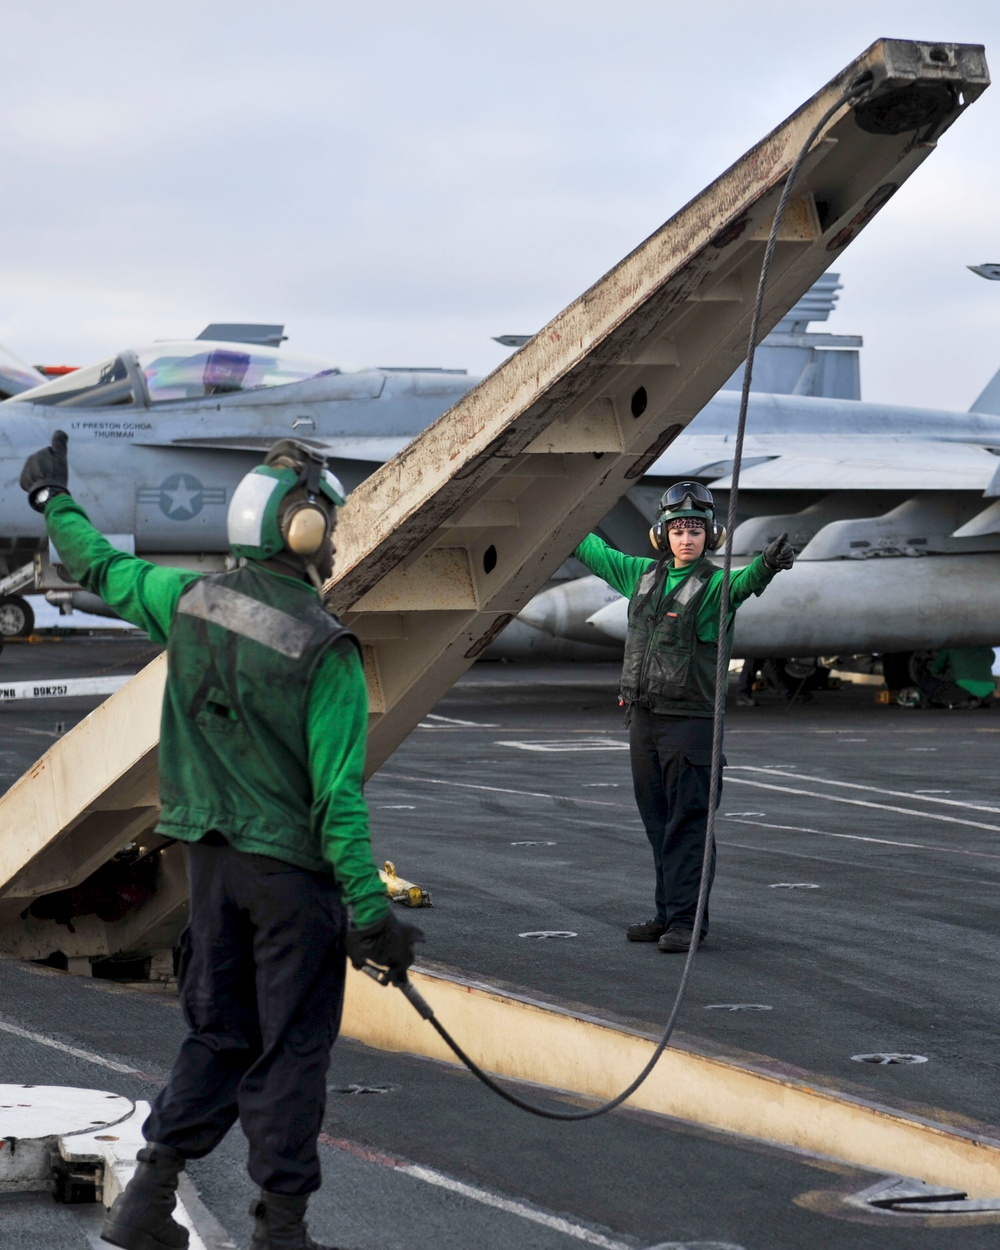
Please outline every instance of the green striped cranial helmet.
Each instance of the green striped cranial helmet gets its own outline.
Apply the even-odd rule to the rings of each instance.
[[[331,533],[336,508],[345,504],[346,493],[340,481],[329,468],[327,457],[297,440],[285,439],[274,444],[262,464],[245,476],[234,491],[227,517],[228,538],[234,557],[256,560],[268,559],[283,552],[304,562],[314,557]]]

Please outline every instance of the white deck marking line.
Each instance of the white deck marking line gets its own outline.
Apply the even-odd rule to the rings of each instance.
[[[993,832],[1000,832],[1000,826],[950,816],[864,800],[847,798],[818,792],[771,784],[746,778],[729,777],[726,784],[737,784],[814,798],[836,803],[863,807],[883,811],[888,811],[940,822],[978,828]]]
[[[607,801],[575,796],[566,796],[541,792],[533,792],[510,788],[491,786],[473,783],[461,783],[438,778],[431,778],[389,773],[380,773],[375,775],[389,781],[403,781],[445,786],[525,797],[533,797],[593,805],[617,807],[621,805]]]
[[[56,1039],[30,1031],[0,1020],[0,1031],[13,1035],[62,1052],[71,1056],[116,1072],[137,1077],[148,1083],[162,1087],[165,1083],[161,1078],[89,1051],[60,1042]],[[199,1234],[182,1200],[178,1198],[175,1215],[178,1220],[189,1231],[189,1250],[207,1250],[206,1244]],[[83,1230],[93,1246],[106,1243],[91,1240],[89,1231]]]
[[[817,794],[812,790],[795,790],[793,786],[771,785],[764,782],[730,776],[726,780],[726,785],[751,785],[763,790],[778,790],[785,794],[799,794],[809,799],[826,799],[830,803],[845,803],[858,808],[873,808],[879,811],[897,811],[905,816],[923,816],[927,820],[939,820],[951,825],[971,825],[975,829],[988,829],[993,833],[1000,833],[1000,825],[987,825],[978,820],[962,820],[956,816],[946,816],[930,811],[919,811],[909,808],[900,808],[884,803],[869,803],[863,799],[842,799],[832,794]],[[388,781],[416,781],[425,785],[445,785],[457,790],[481,790],[488,794],[511,794],[523,799],[553,799],[562,803],[579,803],[596,808],[617,808],[618,804],[601,799],[581,799],[579,795],[544,794],[539,790],[514,790],[508,786],[478,785],[472,781],[446,781],[441,778],[421,778],[402,773],[380,773]],[[1000,859],[983,851],[964,851],[919,843],[901,843],[879,838],[866,838],[853,834],[828,834],[822,828],[802,832],[822,834],[827,838],[846,838],[865,843],[883,843],[887,846],[903,846],[917,850],[947,851],[954,855],[974,855],[981,859]],[[765,829],[795,829],[795,825],[763,825]],[[724,813],[719,813],[719,820],[730,820]]]
[[[626,1243],[612,1239],[556,1216],[550,1215],[521,1203],[457,1181],[433,1169],[414,1164],[396,1165],[396,1169],[414,1178],[538,1224],[604,1250],[635,1250]],[[110,1070],[163,1084],[162,1080],[135,1068],[0,1020],[0,1030],[51,1048]],[[197,1250],[198,1238],[192,1241],[191,1250]],[[336,1144],[327,1138],[327,1144]]]
[[[946,854],[995,859],[1000,859],[1000,854],[967,850],[953,847],[914,843],[862,835],[855,835],[795,826],[789,826],[742,818],[725,817],[733,823],[784,831],[803,832],[833,838],[879,844],[909,849],[917,849]],[[749,847],[745,849],[770,849]],[[731,842],[727,845],[739,845]]]
[[[100,1238],[100,1232],[107,1214],[101,1203],[71,1206],[67,1209],[76,1217],[80,1231],[91,1250],[106,1250],[109,1243]],[[209,1250],[207,1243],[196,1229],[190,1213],[183,1199],[179,1195],[173,1217],[189,1232],[188,1250]],[[225,1247],[234,1247],[230,1239],[220,1240],[216,1238],[211,1244],[213,1250],[221,1250]]]
[[[744,766],[729,766],[738,770],[761,773],[834,786],[877,793],[893,797],[910,798],[919,793],[924,801],[996,814],[1000,814],[1000,808],[976,803],[933,797],[937,793],[946,793],[950,791],[923,791],[903,792],[857,783],[851,783],[805,774],[785,772],[776,767]]]
[[[65,1053],[74,1057],[108,1069],[162,1085],[163,1080],[140,1070],[80,1048],[74,1047],[50,1037],[27,1030],[6,1022],[0,1021],[0,1030],[7,1033]]]
[[[569,753],[614,750],[629,750],[628,743],[596,736],[573,739],[523,740],[507,740],[497,741],[495,745],[537,753]]]
[[[337,1138],[321,1132],[318,1139],[321,1144],[347,1153],[367,1163],[404,1173],[414,1178],[464,1196],[474,1201],[511,1213],[608,1250],[635,1250],[625,1243],[608,1238],[585,1227],[541,1211],[529,1205],[459,1181],[435,1169],[417,1164],[410,1160],[368,1147],[349,1139]]]
[[[545,1213],[518,1201],[502,1197],[490,1192],[454,1179],[434,1169],[418,1165],[403,1165],[396,1170],[414,1178],[482,1204],[535,1223],[604,1250],[635,1250],[626,1243],[609,1238],[563,1218]]]
[[[436,721],[451,725],[465,727],[475,727],[493,729],[500,728],[500,724],[490,724],[449,717],[438,714],[427,713],[424,718],[425,721]]]
[[[924,820],[939,820],[951,825],[971,825],[975,829],[987,829],[1000,835],[1000,825],[987,825],[978,820],[962,820],[957,816],[946,816],[930,811],[919,811],[909,808],[900,808],[884,803],[870,803],[863,799],[842,799],[832,794],[817,794],[812,790],[796,790],[794,786],[770,785],[764,781],[752,781],[748,778],[736,778],[729,776],[726,780],[726,785],[751,785],[763,790],[779,790],[784,794],[799,794],[810,799],[826,799],[830,803],[845,803],[858,808],[874,808],[880,811],[897,811],[905,816],[924,816]],[[421,778],[402,773],[381,773],[385,781],[416,781],[425,785],[444,785],[457,790],[481,790],[488,794],[511,794],[523,799],[553,799],[560,803],[580,803],[599,808],[616,808],[621,805],[602,799],[581,799],[580,795],[546,794],[540,790],[516,790],[506,786],[477,784],[472,781],[446,781],[442,778]],[[830,838],[846,838],[847,834],[829,834]],[[723,813],[719,813],[719,819],[730,819]],[[869,841],[879,841],[879,839],[865,839]],[[969,855],[978,854],[968,850]],[[889,845],[911,845],[906,843]],[[913,846],[924,846],[920,842]],[[800,779],[797,772],[794,779]],[[824,833],[819,829],[814,833]]]

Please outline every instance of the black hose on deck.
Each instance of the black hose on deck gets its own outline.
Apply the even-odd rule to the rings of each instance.
[[[766,286],[781,222],[801,166],[826,123],[845,105],[857,103],[871,88],[871,76],[866,74],[857,79],[822,115],[803,144],[786,179],[773,220],[762,263],[752,317],[736,435],[730,491],[719,620],[719,642],[716,674],[709,806],[701,880],[691,942],[668,1021],[659,1042],[644,1068],[620,1094],[592,1109],[568,1112],[553,1111],[525,1100],[507,1090],[471,1059],[438,1021],[432,1009],[413,984],[406,980],[398,986],[422,1017],[428,1021],[460,1061],[488,1088],[511,1104],[542,1118],[559,1121],[582,1121],[603,1115],[624,1103],[649,1076],[670,1041],[691,976],[708,895],[708,869],[714,847],[714,829],[721,774],[723,715],[728,682],[728,656],[725,640],[728,631],[733,534],[735,529],[740,472],[752,373]],[[385,984],[386,977],[369,964],[364,970]]]

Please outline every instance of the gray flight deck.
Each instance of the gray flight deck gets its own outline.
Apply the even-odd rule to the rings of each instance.
[[[698,956],[678,1043],[996,1138],[998,937],[995,899],[1000,875],[1000,812],[995,781],[1000,712],[913,711],[876,705],[872,687],[853,687],[790,709],[773,700],[728,713],[726,786],[718,831],[720,860],[709,941]],[[625,1111],[582,1125],[559,1125],[528,1118],[448,1066],[341,1042],[335,1052],[322,1150],[327,1181],[313,1205],[314,1232],[346,1247],[453,1248],[723,1246],[754,1250],[996,1246],[998,1217],[893,1215],[843,1202],[881,1179],[878,1174],[644,1113]],[[625,733],[615,699],[615,666],[479,664],[467,674],[367,785],[376,853],[433,894],[435,907],[413,913],[427,933],[423,964],[655,1033],[666,1017],[683,963],[651,946],[626,944],[622,928],[650,912],[649,853],[631,800]],[[87,979],[5,959],[0,962],[0,1082],[94,1087],[150,1100],[167,1074],[183,1025],[173,993]],[[153,654],[147,640],[94,638],[7,647],[3,677],[12,681],[134,671]],[[98,698],[0,705],[0,788],[10,784]],[[0,1196],[0,1245],[75,1250],[93,1246],[93,1210],[56,1207],[48,1197]],[[248,1241],[246,1149],[237,1129],[217,1153],[189,1169],[204,1204],[240,1247]],[[851,1056],[878,1052],[919,1054],[925,1063],[886,1066],[857,1062]],[[532,931],[571,931],[572,938],[522,938]]]

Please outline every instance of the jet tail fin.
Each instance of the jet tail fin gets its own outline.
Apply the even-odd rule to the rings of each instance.
[[[1000,370],[998,370],[971,406],[969,412],[989,415],[1000,416]]]
[[[968,412],[992,415],[1000,415],[1000,371],[999,369],[971,406]],[[1000,281],[1000,264],[992,263],[977,265],[970,265],[966,267],[979,276],[991,281]]]
[[[860,349],[863,344],[860,336],[809,332],[810,322],[826,320],[835,307],[841,287],[838,273],[827,272],[821,276],[758,346],[751,389],[756,392],[854,400],[860,400]],[[722,388],[728,390],[741,390],[745,369],[742,364]]]

